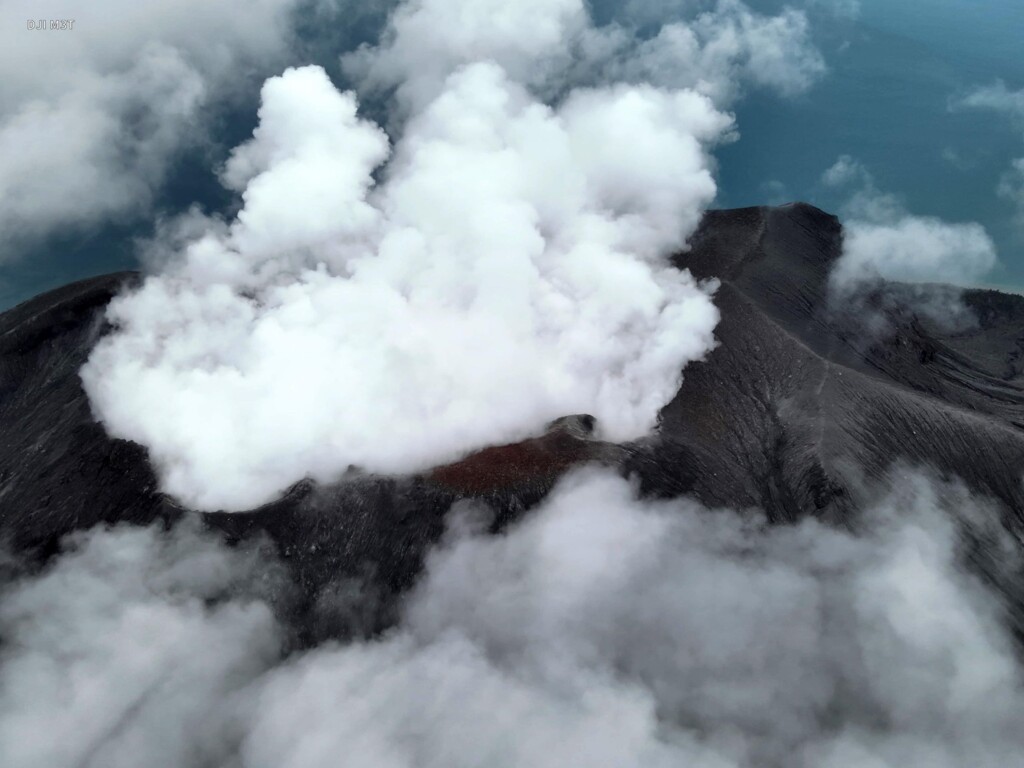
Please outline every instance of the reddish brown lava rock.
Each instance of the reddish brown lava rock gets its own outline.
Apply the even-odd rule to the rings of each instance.
[[[486,448],[470,455],[457,462],[436,468],[427,475],[428,479],[438,484],[467,495],[481,495],[525,485],[533,486],[550,484],[573,466],[590,461],[608,461],[616,450],[614,445],[590,439],[595,423],[594,417],[587,415],[565,417],[552,423],[546,435],[512,444]]]

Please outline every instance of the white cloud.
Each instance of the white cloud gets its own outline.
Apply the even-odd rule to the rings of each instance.
[[[765,200],[768,205],[782,205],[792,200],[793,198],[785,184],[776,178],[765,182],[760,185],[760,190]]]
[[[857,535],[809,522],[772,528],[756,516],[704,509],[690,501],[642,502],[623,479],[589,469],[566,479],[546,502],[502,536],[484,535],[464,510],[444,543],[435,550],[396,627],[378,639],[315,649],[274,663],[280,635],[259,597],[260,571],[247,554],[220,548],[193,533],[118,530],[92,533],[78,553],[63,557],[42,576],[9,587],[0,608],[7,643],[0,675],[0,733],[5,767],[233,764],[309,768],[338,764],[394,768],[445,766],[756,766],[804,768],[1006,766],[1024,746],[1015,717],[1023,705],[1021,672],[998,599],[959,566],[960,525],[981,536],[996,537],[998,514],[954,484],[937,484],[911,473],[855,521]]]
[[[214,100],[226,98],[249,81],[249,70],[281,59],[289,32],[288,15],[294,0],[215,3],[180,0],[152,6],[120,0],[98,6],[61,0],[45,3],[5,0],[2,5],[4,23],[0,29],[0,68],[4,82],[0,106],[0,257],[13,255],[26,240],[52,232],[59,227],[86,225],[145,212],[178,149],[203,138],[203,110]],[[26,19],[75,19],[71,30],[29,31]]]
[[[1024,89],[1017,91],[1010,90],[1003,81],[997,81],[990,85],[977,87],[951,101],[951,106],[955,108],[964,108],[987,109],[1003,112],[1015,117],[1024,119]]]
[[[829,186],[840,186],[856,182],[862,184],[870,183],[870,176],[863,165],[848,155],[843,155],[822,174],[822,182]]]
[[[167,535],[160,528],[96,530],[72,536],[67,551],[40,575],[16,582],[0,593],[0,631],[5,639],[0,674],[0,763],[8,768],[121,767],[144,765],[159,768],[217,762],[234,750],[229,720],[223,716],[239,688],[278,660],[283,635],[259,590],[263,578],[275,579],[257,552],[250,549],[228,550],[212,536],[200,534],[197,524],[184,522]]]
[[[978,87],[951,101],[952,108],[967,108],[993,110],[1010,116],[1015,122],[1024,124],[1024,89],[1014,91],[1008,88],[1004,82],[997,81],[989,86]],[[1002,176],[997,187],[997,194],[1014,205],[1016,224],[1024,232],[1024,158],[1017,158],[1011,162],[1010,166]]]
[[[976,167],[977,163],[976,154],[962,152],[957,150],[952,147],[945,147],[941,154],[942,159],[959,171],[969,171]]]
[[[847,222],[844,244],[844,256],[835,275],[835,280],[856,282],[880,277],[903,282],[946,282],[968,286],[983,278],[993,267],[996,262],[994,245],[983,227],[975,223],[951,224],[932,217],[906,216],[893,223]]]
[[[418,0],[403,5],[393,19],[393,27],[377,47],[367,46],[342,58],[346,69],[366,92],[394,90],[406,109],[418,108],[437,93],[446,74],[462,64],[483,58],[497,62],[516,79],[540,93],[557,93],[568,84],[616,81],[642,82],[668,88],[692,88],[724,105],[736,99],[745,87],[761,87],[790,97],[803,93],[825,74],[826,67],[819,51],[813,45],[806,13],[787,7],[775,17],[757,13],[738,0],[724,0],[652,6],[626,5],[609,25],[596,28],[590,23],[582,0],[540,0],[510,5],[496,2],[448,3],[437,0]],[[635,25],[654,25],[657,34],[644,40],[635,34]]]
[[[342,58],[346,70],[368,91],[397,89],[397,100],[408,111],[420,111],[443,90],[446,79],[460,67],[476,62],[492,62],[502,68],[513,81],[536,85],[570,63],[570,49],[575,39],[590,27],[584,0],[526,0],[516,3],[488,0],[446,2],[442,0],[409,0],[398,7],[391,17],[388,27],[378,45],[366,45]]]
[[[811,42],[808,20],[804,13],[788,7],[776,16],[767,16],[753,12],[748,6],[735,0],[721,0],[711,9],[698,14],[692,21],[664,25],[657,35],[622,53],[608,68],[617,76],[676,87],[692,87],[723,104],[735,100],[744,87],[760,87],[790,97],[805,93],[826,71],[823,58]]]
[[[1005,172],[1000,181],[997,191],[1001,197],[1011,202],[1016,207],[1016,219],[1018,224],[1024,231],[1024,158],[1018,158],[1011,163],[1010,169]]]
[[[859,17],[862,10],[860,0],[805,0],[805,5],[810,8],[823,8],[837,17],[845,19],[855,19]]]
[[[831,277],[833,287],[841,294],[855,292],[862,286],[880,278],[911,283],[948,283],[968,285],[983,279],[993,268],[997,261],[995,245],[983,227],[976,223],[949,223],[937,218],[908,214],[899,199],[878,189],[871,174],[854,159],[844,155],[824,173],[822,180],[827,186],[849,188],[852,194],[844,208],[844,238],[843,255],[834,268]]]

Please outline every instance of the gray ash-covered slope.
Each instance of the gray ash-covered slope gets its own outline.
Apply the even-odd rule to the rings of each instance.
[[[445,512],[460,497],[486,498],[496,510],[498,527],[541,498],[567,467],[594,459],[637,475],[646,494],[668,496],[690,493],[709,505],[762,508],[774,520],[793,520],[809,514],[838,518],[857,506],[857,495],[899,461],[930,466],[1001,502],[1006,526],[1019,533],[1024,505],[1020,474],[1024,464],[1024,298],[987,291],[967,291],[963,299],[979,318],[973,329],[949,332],[887,303],[888,332],[867,336],[857,315],[830,312],[826,277],[842,246],[838,220],[807,205],[711,212],[706,217],[690,251],[677,257],[699,277],[718,277],[719,345],[705,361],[688,366],[680,392],[664,410],[659,434],[635,445],[613,446],[589,439],[586,416],[557,425],[548,435],[519,445],[492,448],[417,478],[350,478],[328,488],[301,483],[279,500],[251,513],[206,515],[208,522],[234,538],[265,531],[293,566],[310,607],[341,582],[381,596],[369,616],[338,618],[339,623],[373,628],[387,621],[393,596],[412,584],[427,548],[443,533]],[[14,549],[51,553],[64,533],[103,522],[146,522],[183,513],[161,495],[142,448],[107,436],[92,416],[77,373],[104,327],[103,306],[133,274],[117,274],[77,283],[32,300],[0,316],[0,534]],[[311,631],[335,632],[327,625]]]
[[[715,299],[723,317],[715,333],[720,343],[705,362],[689,366],[677,397],[663,410],[661,434],[637,466],[653,493],[692,492],[707,503],[759,506],[777,520],[846,510],[859,490],[890,471],[895,461],[926,466],[961,478],[974,490],[1003,502],[1015,528],[1024,509],[1021,475],[1024,463],[1024,381],[1019,361],[1024,340],[1024,297],[979,290],[964,291],[962,299],[978,321],[953,332],[899,307],[898,302],[864,299],[850,310],[829,303],[828,272],[842,250],[839,220],[809,206],[797,205],[709,213],[690,253],[677,257],[699,277],[716,277],[722,282]],[[871,331],[879,322],[867,323],[864,313],[881,314],[885,331]],[[880,290],[899,293],[900,286],[881,286]]]
[[[108,438],[102,426],[94,421],[77,372],[102,331],[104,307],[126,281],[135,278],[130,272],[84,280],[36,297],[0,315],[0,526],[5,541],[18,549],[54,546],[59,535],[102,522],[147,522],[157,517],[165,506],[156,489],[156,480],[141,446]]]

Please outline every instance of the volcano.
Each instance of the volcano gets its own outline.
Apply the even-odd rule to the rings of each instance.
[[[271,504],[243,513],[205,513],[204,520],[231,540],[267,535],[293,569],[309,604],[340,575],[355,580],[377,599],[360,626],[370,631],[388,624],[396,598],[413,584],[428,548],[444,534],[446,514],[457,501],[481,500],[493,511],[492,529],[499,530],[543,498],[562,474],[580,464],[599,462],[635,479],[643,495],[664,498],[688,495],[711,507],[758,508],[779,525],[813,516],[835,525],[851,524],[874,484],[903,468],[924,467],[992,500],[994,513],[1015,542],[1024,538],[1024,297],[988,290],[964,290],[960,298],[974,320],[954,328],[914,311],[906,285],[878,283],[854,306],[838,307],[829,292],[829,272],[842,251],[842,228],[837,218],[805,204],[708,212],[688,251],[672,259],[700,279],[717,279],[718,345],[703,361],[687,366],[678,394],[663,408],[655,435],[621,446],[597,440],[594,420],[585,414],[565,416],[533,440],[489,448],[415,477],[379,477],[355,473],[327,486],[302,481]],[[139,279],[135,273],[118,273],[85,280],[42,295],[0,314],[0,531],[13,550],[40,559],[53,554],[66,533],[100,524],[169,522],[190,513],[162,494],[143,447],[109,437],[93,417],[77,373],[106,327],[104,307],[119,290]],[[978,548],[972,563],[1011,600],[1016,617],[1024,617],[1024,598],[994,559]],[[308,626],[313,636],[335,631],[331,626]]]

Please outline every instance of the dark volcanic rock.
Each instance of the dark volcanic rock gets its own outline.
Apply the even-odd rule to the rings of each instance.
[[[544,436],[512,446],[490,448],[416,478],[355,477],[325,488],[301,482],[279,500],[246,514],[206,514],[207,521],[233,539],[260,533],[269,535],[293,567],[306,600],[296,609],[309,636],[372,631],[391,621],[395,598],[413,582],[428,546],[442,535],[446,511],[460,498],[483,499],[493,508],[495,530],[538,501],[568,467],[595,459],[639,476],[643,491],[660,497],[690,493],[709,505],[763,508],[772,520],[788,521],[812,514],[839,521],[854,509],[863,490],[890,471],[895,461],[927,465],[1002,503],[1003,524],[1020,539],[1024,506],[1024,298],[990,291],[967,291],[963,298],[979,320],[971,329],[951,332],[888,303],[885,334],[866,334],[857,317],[830,309],[826,277],[842,246],[838,220],[810,206],[796,205],[708,213],[691,250],[676,259],[700,278],[719,278],[719,346],[702,362],[688,366],[680,392],[663,411],[659,434],[632,446],[613,446],[591,439],[587,417],[570,417]],[[103,307],[131,273],[87,280],[41,296],[0,316],[0,529],[15,549],[48,554],[66,532],[101,522],[143,523],[184,513],[158,492],[142,448],[107,436],[91,416],[77,373],[103,328]]]
[[[0,524],[4,538],[17,549],[52,549],[62,534],[102,522],[148,522],[168,512],[156,488],[156,480],[141,446],[108,438],[101,426],[94,421],[77,373],[103,328],[103,310],[110,299],[132,275],[125,273],[85,280],[34,298],[0,316]]]
[[[829,309],[827,274],[842,249],[839,220],[808,205],[711,212],[695,240],[692,252],[677,257],[699,277],[718,277],[722,283],[715,300],[723,316],[715,334],[721,344],[703,362],[688,366],[678,395],[663,411],[660,437],[633,462],[649,489],[657,493],[692,492],[707,503],[762,507],[773,519],[792,520],[807,514],[842,513],[865,482],[883,477],[895,460],[932,466],[941,473],[959,476],[974,490],[1004,502],[1014,527],[1020,526],[1024,502],[1020,471],[1024,468],[1024,381],[1017,369],[1024,332],[1024,297],[970,290],[963,297],[980,319],[976,327],[955,333],[928,326],[911,313],[892,313],[889,334],[868,336],[860,324]]]

